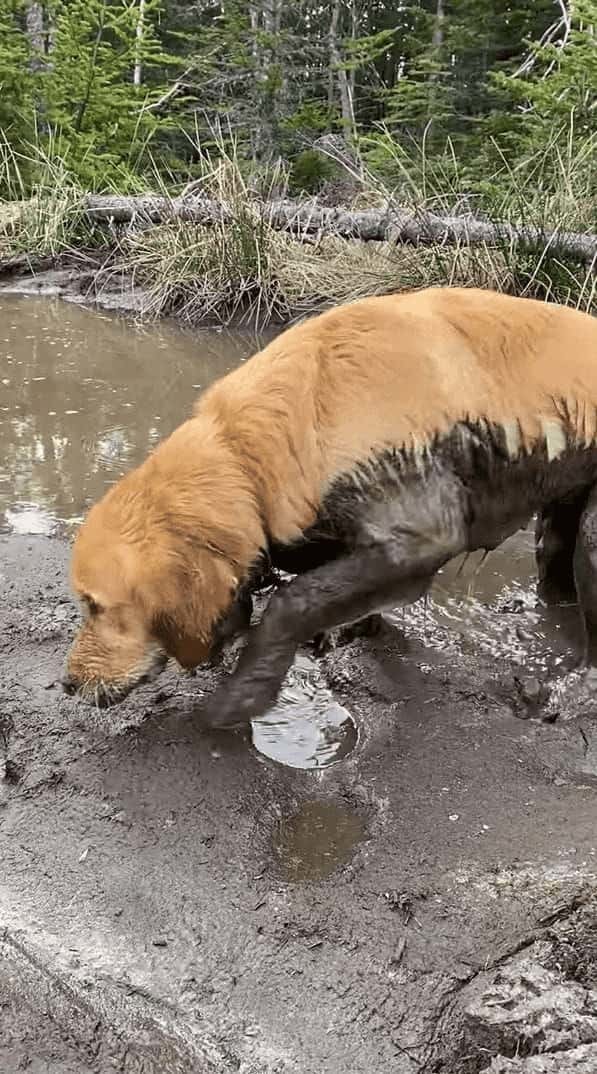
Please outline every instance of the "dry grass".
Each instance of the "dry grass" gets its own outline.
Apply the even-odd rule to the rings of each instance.
[[[594,311],[597,305],[597,279],[595,271],[564,263],[548,252],[527,253],[505,243],[495,246],[461,246],[419,247],[350,241],[331,236],[304,243],[268,226],[262,205],[284,188],[286,177],[280,168],[258,182],[246,178],[241,161],[221,142],[215,160],[205,153],[201,158],[201,186],[207,195],[227,205],[231,217],[226,223],[205,227],[177,221],[158,226],[120,230],[119,234],[89,227],[81,210],[82,192],[69,176],[62,162],[48,153],[25,163],[35,166],[36,182],[29,190],[9,149],[0,145],[0,182],[10,176],[10,198],[0,206],[0,257],[23,252],[37,257],[110,240],[115,252],[98,280],[98,287],[126,276],[144,293],[143,316],[156,317],[175,314],[190,324],[245,322],[258,327],[361,297],[440,284],[488,287],[513,293],[537,295]],[[512,173],[510,186],[494,205],[493,219],[575,229],[590,218],[591,198],[581,185],[591,162],[562,158],[558,191],[545,200],[537,190],[541,162],[534,161]],[[418,168],[416,183],[398,149],[391,141],[387,152],[395,152],[398,180],[393,190],[370,173],[360,177],[357,202],[371,205],[395,200],[413,207],[453,212],[458,204],[460,181],[453,168],[450,174]]]
[[[350,241],[328,235],[315,243],[303,243],[268,227],[255,207],[253,217],[245,205],[241,214],[225,227],[200,227],[176,222],[129,235],[122,242],[114,269],[129,274],[146,295],[145,315],[156,317],[175,314],[191,324],[246,322],[257,326],[288,320],[301,314],[363,297],[436,285],[480,286],[510,293],[539,296],[592,310],[596,308],[597,280],[593,272],[576,271],[558,260],[522,254],[506,247],[468,246],[419,247]]]
[[[588,270],[561,262],[548,251],[527,253],[512,245],[419,247],[350,241],[331,236],[303,243],[268,226],[261,207],[274,190],[278,195],[286,177],[278,170],[257,191],[246,179],[235,152],[219,144],[217,162],[204,155],[202,187],[206,194],[232,209],[232,222],[206,227],[177,222],[124,235],[117,261],[119,272],[124,268],[147,293],[147,314],[154,316],[176,313],[189,323],[247,321],[258,326],[366,296],[441,284],[488,287],[513,293],[536,295],[593,311],[597,296],[597,279],[593,268]],[[579,220],[589,229],[593,207],[590,194],[592,147],[584,155],[555,156],[559,173],[556,192],[545,198],[541,192],[541,175],[548,156],[527,162],[508,174],[503,193],[493,204],[493,218],[515,224],[532,223],[546,227],[579,230]],[[398,146],[389,138],[387,151],[394,154],[398,180],[392,190],[372,172],[360,172],[354,201],[360,205],[387,204],[397,200],[402,205],[452,214],[462,201],[461,182],[452,158],[449,169],[420,163],[414,179]],[[552,170],[556,148],[548,146]]]
[[[88,239],[90,231],[81,212],[83,193],[73,180],[60,157],[52,154],[51,146],[45,150],[32,146],[29,156],[17,156],[6,141],[0,137],[0,188],[6,192],[5,200],[0,200],[0,258],[23,253],[35,258],[58,255],[69,249],[73,249]],[[26,177],[34,173],[33,183]]]

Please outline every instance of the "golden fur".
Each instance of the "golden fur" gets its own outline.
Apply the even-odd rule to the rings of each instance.
[[[501,427],[512,458],[542,442],[553,459],[570,439],[580,447],[594,443],[597,433],[597,320],[564,307],[477,290],[437,288],[404,295],[373,298],[337,308],[285,331],[261,352],[209,388],[197,402],[193,414],[138,467],[114,486],[90,512],[77,537],[72,560],[73,589],[89,610],[69,654],[66,672],[88,696],[99,687],[114,699],[158,668],[167,654],[190,668],[208,658],[215,626],[268,541],[293,542],[315,521],[323,500],[335,480],[388,448],[407,448],[416,454],[461,420],[480,420]]]

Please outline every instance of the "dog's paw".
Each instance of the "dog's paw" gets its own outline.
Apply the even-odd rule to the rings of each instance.
[[[221,730],[230,731],[245,730],[250,726],[252,705],[249,698],[239,699],[224,692],[219,691],[194,709],[194,714],[201,726],[207,730]]]

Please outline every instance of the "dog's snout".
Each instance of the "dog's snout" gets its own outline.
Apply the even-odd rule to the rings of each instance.
[[[66,673],[61,677],[61,682],[62,688],[64,693],[70,696],[75,695],[77,688],[77,682],[70,674]]]

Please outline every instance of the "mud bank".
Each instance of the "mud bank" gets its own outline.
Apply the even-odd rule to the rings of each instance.
[[[110,268],[112,253],[108,251],[82,251],[80,255],[66,254],[56,258],[30,259],[25,254],[0,262],[0,294],[29,296],[56,297],[85,306],[131,315],[141,315],[147,307],[148,297],[145,291],[128,276]]]
[[[56,682],[77,614],[66,589],[67,544],[63,539],[8,535],[0,536],[0,717],[5,744],[0,792],[0,1070],[94,1074],[106,1071],[349,1074],[365,1071],[393,1074],[542,1074],[595,1071],[597,1063],[597,717],[579,693],[562,693],[557,712],[523,710],[508,659],[438,647],[434,608],[423,639],[414,614],[379,637],[338,648],[321,662],[328,682],[359,725],[359,744],[341,762],[316,772],[290,768],[263,757],[243,736],[206,736],[193,723],[192,704],[222,671],[182,678],[172,670],[107,717],[62,697]],[[524,629],[529,615],[518,607],[503,610]]]

